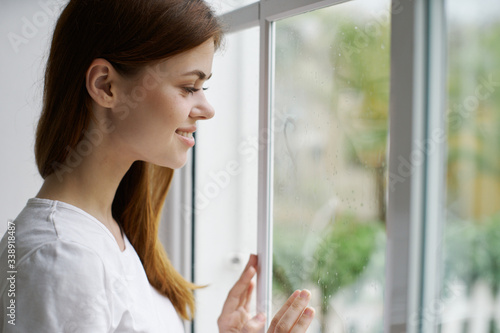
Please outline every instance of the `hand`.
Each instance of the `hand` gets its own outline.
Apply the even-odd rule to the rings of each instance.
[[[254,285],[251,279],[255,276],[257,269],[257,256],[251,255],[248,263],[239,279],[230,291],[227,299],[224,305],[222,313],[218,320],[219,333],[244,333],[259,332],[265,325],[265,316],[262,312],[251,318],[249,306]],[[309,291],[305,290],[301,291],[295,291],[274,317],[269,328],[268,333],[298,333],[305,332],[314,318],[314,309],[307,307],[310,297]]]
[[[313,308],[307,306],[311,295],[308,290],[304,290],[300,291],[298,290],[293,293],[282,307],[276,314],[273,319],[267,332],[270,333],[298,333],[305,332],[314,318],[315,312]]]
[[[264,314],[259,314],[252,318],[250,315],[250,305],[251,297],[254,286],[252,279],[255,275],[257,270],[257,256],[252,254],[242,274],[229,293],[223,308],[222,313],[218,319],[219,333],[244,333],[257,332],[264,327],[266,318]]]

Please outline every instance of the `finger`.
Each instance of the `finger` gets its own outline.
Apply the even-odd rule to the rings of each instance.
[[[241,298],[246,296],[246,292],[253,277],[256,273],[255,268],[251,266],[245,270],[240,278],[229,292],[224,308],[234,309],[240,306],[240,302]]]
[[[240,332],[243,327],[250,319],[250,317],[248,313],[243,307],[239,307],[239,308],[229,314],[225,315],[223,312],[219,318],[218,317],[217,323],[219,327],[233,328],[236,332]]]
[[[290,332],[291,333],[300,333],[305,332],[311,323],[314,317],[315,313],[315,312],[314,308],[308,307],[304,310],[304,311],[299,319],[293,328]]]
[[[253,254],[251,254],[247,263],[246,268],[250,266],[252,266],[256,268],[257,267],[258,259],[257,255]]]
[[[299,289],[298,291],[297,289],[289,298],[282,307],[276,314],[271,322],[268,332],[274,332],[275,329],[278,323],[283,315],[298,296],[300,293]]]
[[[232,288],[229,293],[226,301],[224,305],[223,311],[227,310],[232,311],[239,307],[242,295],[246,295],[246,292],[250,283],[252,279],[256,273],[257,257],[255,255],[251,255],[248,263],[239,279]]]
[[[254,317],[247,322],[241,331],[243,333],[249,333],[258,332],[264,327],[266,320],[266,318],[264,314],[260,313]]]
[[[252,297],[252,293],[255,285],[253,281],[251,281],[247,290],[246,299],[241,304],[245,306],[246,311],[250,312],[250,305]]]
[[[276,326],[276,332],[280,333],[282,332],[286,332],[288,333],[299,319],[307,306],[311,296],[309,290],[302,290],[299,295],[292,303],[288,308],[279,321]]]

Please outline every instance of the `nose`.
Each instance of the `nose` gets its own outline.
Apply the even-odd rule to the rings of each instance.
[[[215,112],[214,108],[211,105],[208,101],[203,93],[199,94],[199,100],[196,104],[192,109],[190,113],[190,117],[197,119],[207,120],[212,118],[214,116]]]

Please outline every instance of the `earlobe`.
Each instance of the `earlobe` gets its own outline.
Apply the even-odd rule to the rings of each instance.
[[[94,101],[99,105],[106,108],[110,108],[114,106],[115,102],[115,98],[112,87],[113,83],[111,78],[112,66],[109,62],[103,59],[95,59],[89,67],[86,74],[86,87],[89,94]]]

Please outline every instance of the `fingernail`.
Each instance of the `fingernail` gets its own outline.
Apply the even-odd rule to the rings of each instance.
[[[257,319],[261,322],[264,322],[266,320],[266,316],[262,313],[258,313],[257,315]]]
[[[304,315],[310,317],[314,316],[315,310],[312,308],[309,307],[304,310]]]
[[[300,290],[297,290],[293,292],[292,296],[296,297],[300,294]]]
[[[307,290],[305,289],[301,291],[299,297],[305,299],[310,297],[310,292]]]

